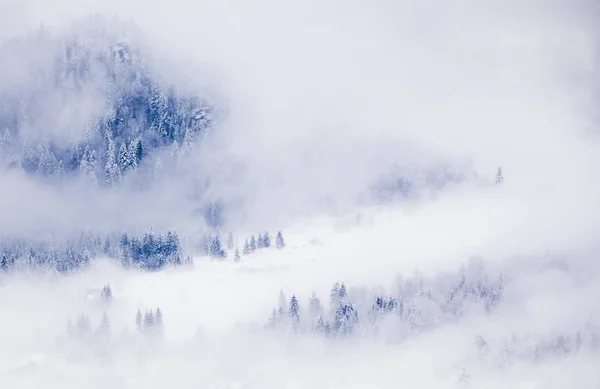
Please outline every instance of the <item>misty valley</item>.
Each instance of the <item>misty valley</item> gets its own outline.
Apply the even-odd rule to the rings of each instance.
[[[596,262],[600,189],[597,178],[597,115],[598,27],[594,21],[600,11],[594,2],[467,2],[451,5],[440,1],[355,3],[325,2],[243,4],[175,1],[171,4],[126,0],[121,4],[56,0],[54,6],[35,0],[26,5],[0,4],[0,130],[0,387],[39,388],[291,388],[600,388],[600,303],[600,269]]]

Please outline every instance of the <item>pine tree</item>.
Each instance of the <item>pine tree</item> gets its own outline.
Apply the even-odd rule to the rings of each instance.
[[[145,152],[142,143],[141,139],[137,139],[136,144],[135,142],[134,154],[135,158],[136,166],[139,166],[142,160],[145,155]]]
[[[48,145],[45,145],[39,159],[37,171],[38,175],[42,177],[53,177],[56,175],[58,168],[58,161],[55,155],[50,149]]]
[[[159,309],[161,308],[157,308],[155,312],[155,319],[154,321],[155,327],[159,334],[162,334],[164,328],[163,319],[163,315],[161,310]]]
[[[153,313],[151,310],[147,310],[144,317],[144,330],[147,331],[151,331],[154,327],[155,322]]]
[[[128,149],[129,159],[130,157],[131,168],[135,170],[137,168],[138,164],[136,153],[137,141],[133,141],[129,143]],[[141,147],[141,142],[140,144],[140,149]]]
[[[106,302],[108,302],[112,300],[112,291],[109,284],[108,284],[104,286],[101,292],[101,299]]]
[[[226,257],[226,253],[221,247],[220,239],[218,235],[212,240],[210,247],[210,255],[213,257],[220,258],[224,258]]]
[[[96,173],[96,163],[97,163],[95,151],[90,149],[88,144],[85,149],[84,153],[79,166],[80,171],[88,182],[94,186],[98,184]]]
[[[288,313],[292,321],[292,324],[295,329],[299,325],[300,319],[300,313],[299,304],[297,299],[295,295],[294,294],[291,298]]]
[[[325,332],[325,324],[321,315],[318,315],[317,319],[316,320],[314,328],[314,332],[318,334],[324,334]]]
[[[0,271],[7,271],[8,269],[8,263],[7,258],[5,253],[4,253],[0,262]]]
[[[344,299],[347,295],[347,293],[346,288],[344,283],[342,283],[339,289],[339,299],[340,301]]]
[[[268,327],[272,329],[274,329],[277,327],[279,320],[279,318],[277,310],[274,308],[273,308],[271,316],[269,319],[268,323]]]
[[[179,145],[176,139],[173,143],[171,150],[171,156],[173,159],[173,160],[177,162],[179,159]]]
[[[270,239],[268,232],[265,232],[263,235],[263,247],[265,248],[269,248],[271,244]]]
[[[283,313],[285,312],[287,305],[287,300],[283,290],[280,290],[279,297],[279,310]]]
[[[118,164],[120,169],[122,173],[124,173],[133,168],[133,164],[134,164],[133,158],[128,149],[125,142],[123,142],[120,147],[118,157]]]
[[[335,282],[331,290],[330,295],[330,303],[332,307],[336,305],[338,305],[337,304],[339,300],[339,290],[340,286],[338,282]]]
[[[502,167],[498,167],[496,175],[495,183],[498,185],[503,183],[504,181],[503,173],[502,171]]]
[[[136,314],[136,327],[138,331],[142,331],[142,314],[139,308]]]
[[[100,337],[100,339],[104,341],[108,339],[110,336],[110,322],[106,313],[107,312],[104,312],[97,332]]]
[[[106,152],[105,177],[104,181],[106,185],[111,186],[115,186],[119,182],[120,176],[120,172],[119,167],[115,158],[115,147],[112,138],[107,131],[106,136],[107,149]]]
[[[249,255],[252,251],[250,244],[248,241],[247,237],[245,240],[244,249],[243,247],[243,252],[245,255]]]
[[[235,262],[239,262],[240,260],[240,254],[238,249],[236,248],[234,256],[234,260]]]
[[[56,177],[60,180],[64,179],[66,173],[65,172],[63,161],[64,160],[60,159],[59,158],[56,173]]]
[[[276,239],[276,247],[277,249],[281,249],[286,246],[285,245],[284,239],[280,230],[277,234]]]
[[[250,247],[252,252],[256,251],[257,247],[256,241],[254,235],[252,235],[251,238],[250,243]]]
[[[312,295],[309,300],[309,316],[312,320],[313,319],[322,314],[322,309],[320,301],[315,292],[313,292]]]
[[[232,232],[229,232],[227,242],[227,248],[230,249],[230,250],[234,248],[234,241]]]
[[[262,234],[259,233],[256,243],[257,248],[259,248],[259,249],[264,247],[263,238]]]

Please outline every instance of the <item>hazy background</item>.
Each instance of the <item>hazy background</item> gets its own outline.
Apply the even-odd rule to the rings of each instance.
[[[146,193],[92,193],[75,185],[51,189],[18,174],[1,171],[0,230],[5,234],[46,230],[77,230],[82,225],[108,229],[157,225],[195,232],[202,221],[189,217],[196,205],[189,197],[195,175],[211,179],[206,199],[214,193],[236,204],[228,225],[240,240],[248,230],[284,228],[289,244],[283,252],[266,252],[237,265],[200,261],[193,270],[139,275],[100,262],[83,274],[62,278],[7,279],[0,284],[0,306],[6,319],[0,340],[0,382],[27,387],[76,387],[78,376],[88,385],[126,387],[214,387],[219,382],[240,382],[249,387],[453,387],[464,364],[472,372],[474,386],[535,388],[598,387],[597,354],[583,354],[536,365],[518,363],[505,371],[469,357],[474,335],[484,332],[493,340],[531,332],[538,335],[580,328],[600,308],[591,296],[597,295],[598,269],[596,255],[600,199],[597,117],[598,65],[597,5],[592,0],[558,1],[348,1],[163,2],[133,1],[2,1],[0,5],[0,37],[7,38],[45,26],[53,31],[69,28],[71,21],[95,12],[132,21],[143,31],[145,49],[153,55],[164,77],[214,99],[227,113],[216,131],[196,148],[187,175]],[[247,334],[245,329],[232,330],[236,324],[265,323],[280,289],[298,294],[302,305],[314,289],[325,301],[332,282],[344,280],[352,286],[389,286],[397,274],[449,272],[475,254],[491,262],[511,261],[511,273],[520,277],[502,309],[489,316],[479,313],[401,345],[355,341],[339,344]],[[132,345],[107,364],[92,359],[74,366],[55,338],[64,332],[67,318],[88,310],[97,326],[102,309],[84,299],[86,288],[99,288],[109,281],[117,298],[110,312],[113,335],[134,327],[135,310],[159,306],[165,313],[165,344],[142,363]],[[373,181],[394,168],[410,172],[440,166],[464,173],[472,179],[433,198],[402,205],[364,205],[365,192]],[[573,269],[563,274],[537,272],[547,255],[562,254]],[[492,180],[499,164],[504,168],[505,185],[489,189],[479,179]],[[10,66],[0,77],[0,86],[15,81]],[[207,338],[197,344],[193,341],[197,327],[204,327]]]

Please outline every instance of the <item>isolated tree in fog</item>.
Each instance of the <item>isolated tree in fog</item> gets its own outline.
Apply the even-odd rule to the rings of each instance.
[[[230,232],[229,231],[227,242],[227,248],[230,249],[230,250],[234,248],[234,243],[233,234]]]
[[[234,260],[235,262],[239,262],[240,260],[240,254],[238,249],[236,248],[234,256]]]
[[[284,239],[280,230],[277,234],[276,239],[276,248],[278,249],[282,249],[285,245]]]
[[[503,173],[502,168],[503,167],[498,167],[496,175],[495,183],[498,184],[502,184],[504,181]]]
[[[107,284],[102,288],[101,295],[101,299],[106,302],[108,302],[112,300],[112,291],[109,284]]]

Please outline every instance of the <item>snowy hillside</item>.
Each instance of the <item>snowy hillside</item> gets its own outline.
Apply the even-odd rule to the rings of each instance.
[[[600,195],[597,108],[600,35],[597,2],[590,0],[565,1],[507,0],[341,2],[336,0],[276,2],[97,0],[30,0],[26,2],[0,2],[0,388],[263,388],[472,388],[600,388],[600,269],[597,258],[600,227]]]

